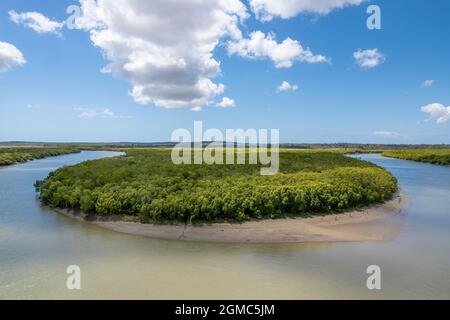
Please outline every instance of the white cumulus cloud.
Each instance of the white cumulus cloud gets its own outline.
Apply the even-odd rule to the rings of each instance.
[[[336,9],[351,5],[358,5],[364,0],[249,0],[251,7],[257,18],[263,21],[269,21],[273,19],[273,17],[279,17],[285,19],[291,18],[301,13],[305,12],[321,14],[327,14],[333,10]]]
[[[276,41],[274,34],[259,31],[251,32],[248,37],[242,34],[241,27],[249,15],[243,0],[79,0],[82,14],[73,21],[76,28],[89,32],[92,43],[101,50],[108,63],[101,71],[119,76],[130,82],[131,86],[129,93],[136,102],[142,104],[151,104],[166,108],[187,108],[199,110],[224,93],[225,86],[214,79],[221,74],[221,63],[213,55],[216,48],[221,44],[225,44],[229,53],[252,59],[271,59],[277,68],[290,68],[295,61],[317,63],[329,61],[326,56],[313,54],[310,49],[302,46],[299,41],[287,38],[280,42]],[[51,20],[37,12],[18,13],[10,10],[10,19],[42,33],[47,32],[58,33],[65,23]]]
[[[204,109],[202,107],[198,106],[191,108],[190,110],[194,112],[200,112]]]
[[[310,63],[319,63],[329,61],[324,55],[316,55],[311,52],[309,48],[303,48],[301,44],[296,40],[292,40],[291,38],[287,38],[281,42],[277,42],[274,35],[270,33],[266,35],[266,34],[260,31],[256,31],[251,33],[249,38],[243,38],[236,41],[229,41],[227,46],[229,54],[236,54],[240,56],[253,59],[260,58],[270,58],[274,63],[276,68],[289,68],[293,65],[294,61],[298,61]]]
[[[287,91],[291,90],[294,91],[298,90],[298,85],[293,84],[292,86],[289,82],[285,81],[284,81],[277,87],[277,91],[279,92],[283,91]]]
[[[437,124],[442,124],[448,122],[450,119],[450,106],[447,106],[447,107],[442,104],[438,103],[433,103],[421,107],[422,111],[429,114],[429,120],[435,120]]]
[[[0,41],[0,73],[5,72],[16,66],[20,66],[26,63],[26,61],[23,55],[20,50],[13,45],[9,43]]]
[[[430,87],[434,84],[435,80],[426,80],[422,83],[421,87],[424,88]]]
[[[8,12],[11,21],[17,24],[21,24],[28,28],[33,30],[39,33],[52,33],[60,35],[60,30],[64,25],[64,23],[51,20],[45,16],[40,13],[36,12],[30,12],[18,13],[13,10]]]
[[[385,61],[385,56],[376,48],[373,49],[359,50],[353,53],[353,57],[355,58],[356,62],[360,67],[365,68],[373,68],[381,64]]]
[[[403,137],[403,135],[397,132],[387,131],[376,131],[371,133],[372,137],[373,136],[384,138],[396,138]]]
[[[191,0],[104,0],[100,1],[90,0],[80,0],[83,15],[75,21],[76,26],[89,32],[93,44],[102,50],[106,59],[110,62],[103,70],[124,77],[132,84],[130,94],[136,102],[143,104],[152,103],[157,106],[168,108],[199,108],[208,104],[214,97],[223,93],[225,88],[223,84],[214,82],[213,78],[221,74],[220,62],[213,57],[213,52],[223,38],[241,39],[240,23],[246,19],[248,15],[245,7],[240,0],[211,0],[207,1]]]
[[[116,115],[114,112],[107,108],[99,110],[90,108],[74,108],[74,110],[79,112],[78,117],[87,119],[102,118],[126,118],[128,117]]]
[[[226,108],[235,107],[236,105],[236,104],[234,100],[227,97],[223,97],[222,101],[216,104],[219,107]]]

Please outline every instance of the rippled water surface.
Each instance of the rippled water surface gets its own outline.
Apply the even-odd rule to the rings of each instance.
[[[40,206],[33,185],[35,181],[46,177],[50,171],[65,165],[71,165],[87,160],[118,155],[111,152],[83,152],[79,154],[44,159],[0,169],[0,299],[49,298],[78,298],[207,299],[225,298],[244,299],[270,298],[281,299],[328,298],[450,298],[450,168],[386,158],[376,155],[357,156],[385,167],[397,177],[403,191],[407,193],[409,201],[404,211],[402,232],[394,241],[382,242],[270,245],[221,244],[163,241],[116,233],[66,218]],[[66,290],[66,268],[70,265],[80,265],[82,273],[82,289],[78,291]],[[366,267],[374,264],[379,265],[382,272],[382,290],[371,291],[366,288]]]

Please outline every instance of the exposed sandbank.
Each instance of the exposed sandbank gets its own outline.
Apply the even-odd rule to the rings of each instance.
[[[320,242],[363,241],[383,241],[393,239],[400,231],[402,227],[402,219],[393,219],[393,216],[401,215],[407,200],[405,193],[400,193],[395,195],[393,199],[385,203],[338,214],[332,214],[320,216],[316,215],[310,218],[290,218],[271,220],[252,221],[243,223],[188,224],[175,224],[171,225],[149,224],[127,221],[110,219],[105,220],[95,216],[90,216],[63,209],[53,209],[66,216],[118,232],[166,240],[221,242],[250,243],[287,243]]]

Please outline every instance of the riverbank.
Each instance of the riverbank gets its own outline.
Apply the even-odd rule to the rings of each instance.
[[[382,155],[388,157],[397,159],[414,161],[418,162],[434,164],[435,165],[450,166],[450,149],[417,149],[415,150],[394,150],[386,151],[382,152]]]
[[[117,217],[106,220],[102,217],[84,214],[65,209],[53,209],[57,212],[66,216],[117,232],[134,235],[166,240],[243,243],[291,243],[324,242],[367,241],[384,241],[392,239],[399,233],[402,227],[402,222],[390,218],[401,214],[407,202],[407,196],[403,193],[398,193],[390,201],[370,207],[353,210],[345,213],[317,216],[309,218],[292,218],[269,220],[253,221],[242,223],[192,224],[173,224],[169,225],[155,224],[145,224],[137,222],[121,220]]]
[[[45,158],[71,154],[75,153],[79,153],[81,150],[77,148],[73,148],[43,147],[0,147],[0,168],[8,166],[26,162]]]

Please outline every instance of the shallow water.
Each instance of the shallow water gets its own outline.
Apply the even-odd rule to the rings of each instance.
[[[403,229],[398,237],[387,242],[268,245],[195,243],[189,242],[163,241],[116,233],[64,217],[40,206],[33,185],[35,181],[46,177],[50,171],[62,166],[75,164],[82,161],[115,155],[110,152],[84,152],[77,154],[44,159],[0,169],[0,299],[52,298],[87,299],[112,298],[161,299],[254,299],[263,298],[286,299],[319,298],[333,299],[358,298],[450,298],[450,168],[386,158],[376,155],[357,156],[389,169],[398,179],[402,190],[408,194],[409,201],[402,217],[393,217],[403,221]],[[70,265],[79,265],[82,273],[82,289],[77,291],[66,290],[66,268]],[[367,290],[366,285],[366,267],[373,264],[381,266],[381,290]]]

